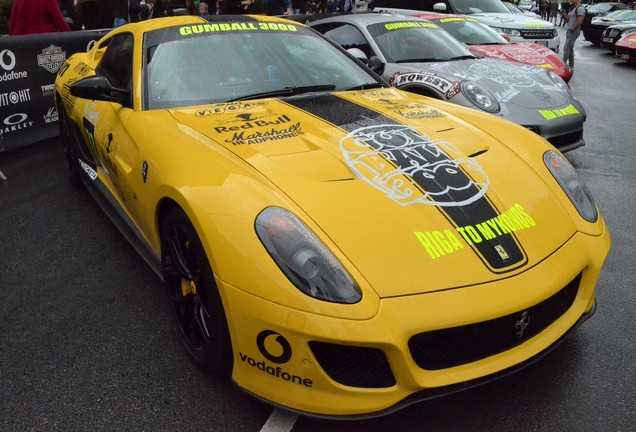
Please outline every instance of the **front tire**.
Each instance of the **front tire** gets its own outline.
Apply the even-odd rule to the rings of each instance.
[[[175,207],[167,213],[161,230],[162,250],[162,266],[164,279],[168,289],[175,317],[180,330],[185,347],[194,362],[198,367],[211,372],[229,374],[232,366],[232,350],[228,327],[222,303],[207,256],[194,227],[182,210]]]

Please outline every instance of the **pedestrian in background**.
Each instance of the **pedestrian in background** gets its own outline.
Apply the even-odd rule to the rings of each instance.
[[[209,7],[207,3],[205,2],[200,2],[199,5],[199,15],[203,18],[208,19],[212,16],[209,13]]]
[[[561,7],[560,16],[559,26],[563,26],[567,24],[567,21],[565,17],[567,13],[569,13],[570,9],[570,5],[569,1],[566,0],[561,3]]]
[[[11,36],[18,35],[37,34],[55,32],[70,32],[71,30],[62,13],[56,0],[15,0],[11,12],[9,26],[9,33]]]
[[[570,0],[571,8],[570,12],[566,13],[565,15],[567,23],[566,26],[566,38],[563,51],[563,60],[572,69],[574,69],[574,45],[581,32],[581,27],[587,10],[581,5],[580,0]]]

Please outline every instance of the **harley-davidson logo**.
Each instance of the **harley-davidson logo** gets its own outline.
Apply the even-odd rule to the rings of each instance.
[[[66,59],[66,52],[61,50],[63,48],[52,45],[42,50],[42,54],[38,54],[37,59],[38,66],[43,68],[51,73],[56,73],[60,68]]]

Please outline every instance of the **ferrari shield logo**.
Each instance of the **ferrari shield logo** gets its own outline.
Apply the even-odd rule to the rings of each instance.
[[[38,54],[37,59],[38,65],[51,73],[56,73],[59,69],[66,59],[66,52],[62,51],[61,47],[51,45],[43,50],[42,54]]]

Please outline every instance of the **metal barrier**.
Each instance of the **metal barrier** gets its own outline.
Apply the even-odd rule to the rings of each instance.
[[[54,82],[57,72],[68,57],[74,53],[88,51],[92,45],[111,29],[5,37],[0,38],[0,153],[26,146],[58,135],[57,114],[54,108],[53,100]]]

